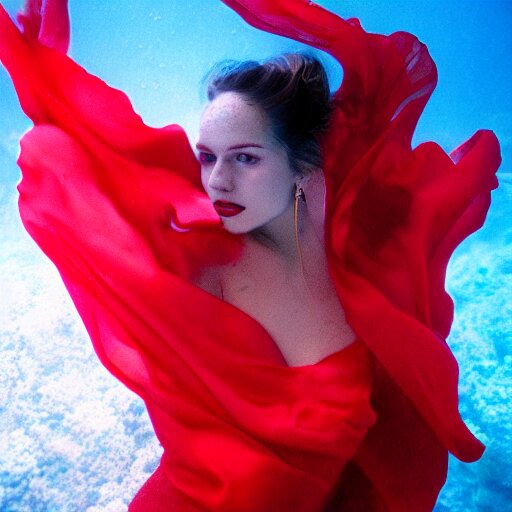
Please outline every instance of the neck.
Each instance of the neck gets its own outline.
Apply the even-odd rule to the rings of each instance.
[[[301,255],[298,249],[295,229],[294,210],[293,201],[290,207],[281,215],[263,227],[252,232],[250,236],[253,240],[267,248],[278,255],[284,260],[286,264],[293,267],[301,265]],[[299,237],[300,249],[303,257],[312,250],[319,242],[305,204],[301,200],[299,203],[297,234]]]

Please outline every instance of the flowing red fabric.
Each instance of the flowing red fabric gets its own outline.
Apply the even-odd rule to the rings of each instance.
[[[359,340],[313,365],[289,367],[266,329],[247,314],[192,285],[189,279],[203,266],[237,258],[242,241],[225,232],[200,184],[198,166],[184,131],[176,124],[158,130],[145,126],[124,95],[89,74],[64,55],[69,36],[66,1],[28,2],[19,31],[0,5],[0,58],[12,77],[23,109],[36,126],[23,138],[21,156],[20,211],[26,229],[57,266],[85,324],[101,361],[114,375],[143,398],[164,451],[161,465],[129,506],[131,511],[399,511],[431,511],[446,476],[447,450],[465,462],[479,458],[484,448],[465,427],[457,410],[458,366],[445,341],[452,321],[453,304],[444,287],[446,265],[455,247],[484,222],[500,159],[498,142],[490,131],[480,131],[449,156],[433,142],[410,148],[416,122],[436,84],[436,69],[423,43],[403,31],[389,36],[366,34],[355,19],[346,21],[306,0],[228,0],[224,2],[257,28],[304,42],[332,54],[344,67],[344,80],[334,99],[334,112],[330,130],[324,140],[326,195],[326,249],[332,277],[349,322]]]

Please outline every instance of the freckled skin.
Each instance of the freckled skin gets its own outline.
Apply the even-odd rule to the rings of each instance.
[[[198,147],[201,164],[201,177],[203,185],[212,202],[219,200],[233,203],[245,207],[244,211],[232,217],[222,217],[227,230],[234,233],[249,233],[257,229],[270,229],[273,224],[279,224],[280,217],[288,214],[293,205],[294,186],[297,178],[291,170],[285,148],[274,138],[266,115],[262,109],[248,103],[240,94],[230,92],[219,95],[207,106],[202,117],[199,133]]]

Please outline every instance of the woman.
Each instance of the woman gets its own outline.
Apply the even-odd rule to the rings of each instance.
[[[329,275],[323,242],[322,226],[314,223],[313,218],[323,221],[323,204],[318,204],[323,198],[310,193],[312,182],[318,187],[322,163],[319,135],[326,131],[330,112],[329,88],[325,72],[318,61],[298,55],[287,55],[264,64],[248,63],[226,69],[212,80],[208,92],[210,103],[203,114],[197,146],[201,168],[202,184],[229,233],[246,234],[242,254],[228,265],[203,268],[197,284],[210,292],[243,310],[259,321],[271,335],[290,366],[312,364],[350,344],[356,337],[345,319]]]
[[[203,116],[199,144],[203,193],[195,158],[180,128],[149,129],[133,114],[125,97],[85,73],[67,58],[37,43],[37,10],[26,18],[24,38],[1,12],[0,55],[15,82],[24,109],[37,125],[22,142],[20,204],[24,225],[58,267],[105,366],[145,400],[158,437],[165,450],[161,466],[133,502],[131,510],[431,510],[445,477],[447,449],[465,461],[479,458],[483,447],[466,429],[457,412],[457,366],[443,339],[449,331],[452,309],[443,286],[445,266],[453,248],[483,221],[500,156],[494,136],[486,131],[477,134],[449,158],[432,143],[410,150],[412,130],[436,82],[435,68],[424,46],[410,35],[373,36],[306,1],[225,2],[257,27],[291,37],[331,52],[345,67],[344,83],[331,102],[330,129],[319,139],[321,123],[306,138],[310,145],[320,139],[324,158],[296,157],[305,140],[294,149],[264,104],[242,89],[227,85],[229,73],[212,82],[211,101]],[[325,215],[323,231],[315,220],[321,201],[304,180],[318,174],[320,165],[325,175]],[[62,51],[67,37],[46,22],[38,38]],[[47,9],[49,21],[62,21],[62,10]],[[308,74],[300,72],[303,90]],[[293,128],[301,116],[285,124]]]

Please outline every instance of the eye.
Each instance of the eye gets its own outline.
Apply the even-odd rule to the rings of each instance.
[[[247,164],[254,164],[258,162],[259,158],[245,153],[241,153],[236,156],[236,160],[239,162]]]
[[[215,155],[210,153],[200,151],[198,155],[199,162],[204,165],[211,164],[209,163],[213,163],[217,160],[216,159]]]

